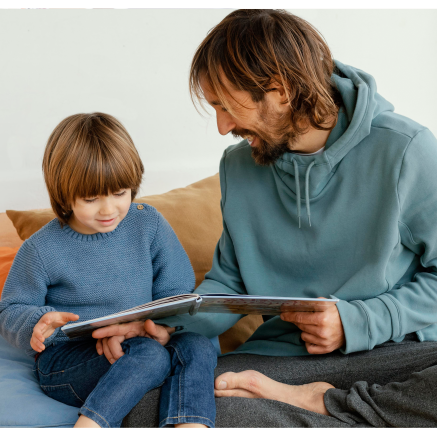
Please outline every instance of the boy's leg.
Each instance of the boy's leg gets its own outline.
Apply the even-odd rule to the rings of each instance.
[[[96,340],[89,340],[73,342],[60,342],[50,346],[40,355],[36,361],[34,369],[36,376],[43,391],[50,397],[58,401],[68,405],[80,408],[97,384],[99,380],[109,369],[111,365],[104,355],[99,356],[96,350]]]
[[[91,419],[102,427],[120,427],[122,420],[147,392],[161,385],[170,374],[171,369],[169,352],[158,342],[149,338],[141,337],[135,337],[122,342],[124,355],[116,361],[102,377],[95,388],[87,398],[79,413]]]
[[[217,362],[217,353],[211,341],[205,337],[194,333],[185,333],[172,337],[165,347],[170,352],[172,371],[171,376],[167,378],[161,390],[159,413],[159,427],[180,424],[201,424],[213,428],[215,423],[214,372]]]

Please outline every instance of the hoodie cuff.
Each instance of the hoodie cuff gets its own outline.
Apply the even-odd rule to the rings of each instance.
[[[369,316],[362,301],[353,301],[349,302],[341,300],[336,304],[338,309],[342,323],[346,340],[345,346],[339,350],[341,353],[348,354],[354,352],[362,351],[371,349],[370,340],[370,327]]]

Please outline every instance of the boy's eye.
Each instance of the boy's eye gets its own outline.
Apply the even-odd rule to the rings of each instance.
[[[97,200],[97,198],[92,198],[94,199],[83,199],[85,202],[90,203],[91,203]]]
[[[228,112],[226,108],[222,107],[221,106],[221,111],[224,112]]]
[[[124,191],[120,193],[115,193],[115,195],[120,197],[124,195],[126,192],[127,191]]]

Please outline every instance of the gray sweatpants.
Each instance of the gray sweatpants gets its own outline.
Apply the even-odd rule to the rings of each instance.
[[[229,371],[238,372],[249,369],[256,370],[279,382],[296,385],[319,381],[329,382],[337,388],[327,391],[324,398],[326,407],[332,416],[326,416],[307,411],[281,402],[263,399],[231,398],[216,398],[217,413],[216,427],[372,427],[433,427],[437,426],[437,342],[418,342],[415,335],[409,335],[402,343],[389,342],[376,347],[374,350],[346,355],[336,352],[330,354],[301,357],[273,357],[245,354],[224,356],[219,358],[216,370],[216,376]],[[158,412],[159,388],[147,393],[123,421],[124,427],[156,427],[158,422]]]

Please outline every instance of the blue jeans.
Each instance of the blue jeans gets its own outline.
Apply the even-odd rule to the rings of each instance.
[[[214,370],[217,363],[217,353],[211,341],[205,337],[194,333],[183,333],[172,337],[165,347],[150,338],[137,337],[126,340],[121,345],[125,355],[111,365],[104,355],[99,356],[96,351],[96,339],[73,342],[62,342],[51,345],[36,360],[34,370],[43,391],[50,397],[66,404],[80,408],[79,413],[91,419],[104,428],[120,427],[123,419],[147,392],[162,385],[160,402],[159,427],[181,423],[200,423],[212,428],[215,423]]]

